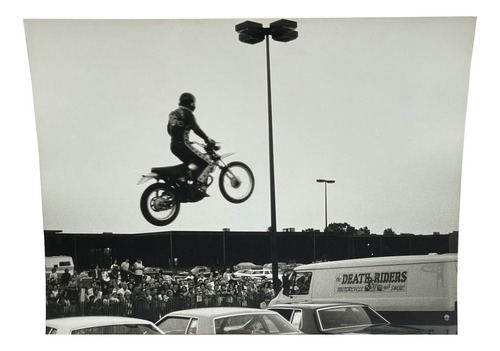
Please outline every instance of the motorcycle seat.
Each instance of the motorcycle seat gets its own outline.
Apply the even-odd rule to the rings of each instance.
[[[180,177],[185,176],[187,172],[187,168],[185,164],[179,164],[179,165],[163,167],[155,167],[151,168],[151,172],[157,173],[159,175],[163,177]]]

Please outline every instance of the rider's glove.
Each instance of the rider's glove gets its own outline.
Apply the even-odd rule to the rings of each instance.
[[[208,147],[211,148],[216,151],[220,150],[220,146],[216,145],[216,143],[213,139],[209,138],[207,138],[206,142]]]

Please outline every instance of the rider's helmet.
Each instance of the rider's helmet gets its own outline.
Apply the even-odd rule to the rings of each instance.
[[[187,108],[193,111],[195,110],[195,106],[196,100],[194,95],[186,92],[186,93],[181,94],[180,98],[179,99],[179,106],[182,106]]]

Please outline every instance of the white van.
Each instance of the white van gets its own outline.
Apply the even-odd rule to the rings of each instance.
[[[422,255],[383,257],[355,259],[317,263],[299,266],[292,271],[288,278],[283,280],[283,288],[270,304],[308,302],[320,303],[341,302],[348,302],[368,304],[394,324],[409,325],[424,328],[433,333],[443,334],[448,333],[457,334],[457,254]]]
[[[69,274],[73,274],[74,269],[74,265],[73,260],[71,256],[51,256],[49,257],[45,257],[46,277],[47,279],[50,274],[53,268],[56,268],[59,277],[64,273],[65,269],[69,269]]]

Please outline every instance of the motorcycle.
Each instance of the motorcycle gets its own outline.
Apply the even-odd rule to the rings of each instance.
[[[173,166],[151,168],[151,172],[142,176],[137,185],[145,183],[150,180],[155,179],[156,183],[152,184],[145,189],[140,200],[140,206],[142,214],[149,223],[158,226],[164,226],[173,222],[179,214],[181,203],[197,202],[205,198],[207,188],[212,184],[214,179],[211,174],[208,175],[206,182],[202,183],[192,179],[191,172],[197,167],[192,164],[181,164]],[[244,202],[251,196],[254,189],[254,177],[250,168],[242,162],[234,161],[226,164],[223,159],[235,153],[219,155],[220,145],[204,144],[192,141],[191,143],[200,146],[205,152],[205,159],[208,163],[208,171],[212,174],[218,167],[221,171],[219,177],[219,186],[221,193],[226,200],[236,204]]]

